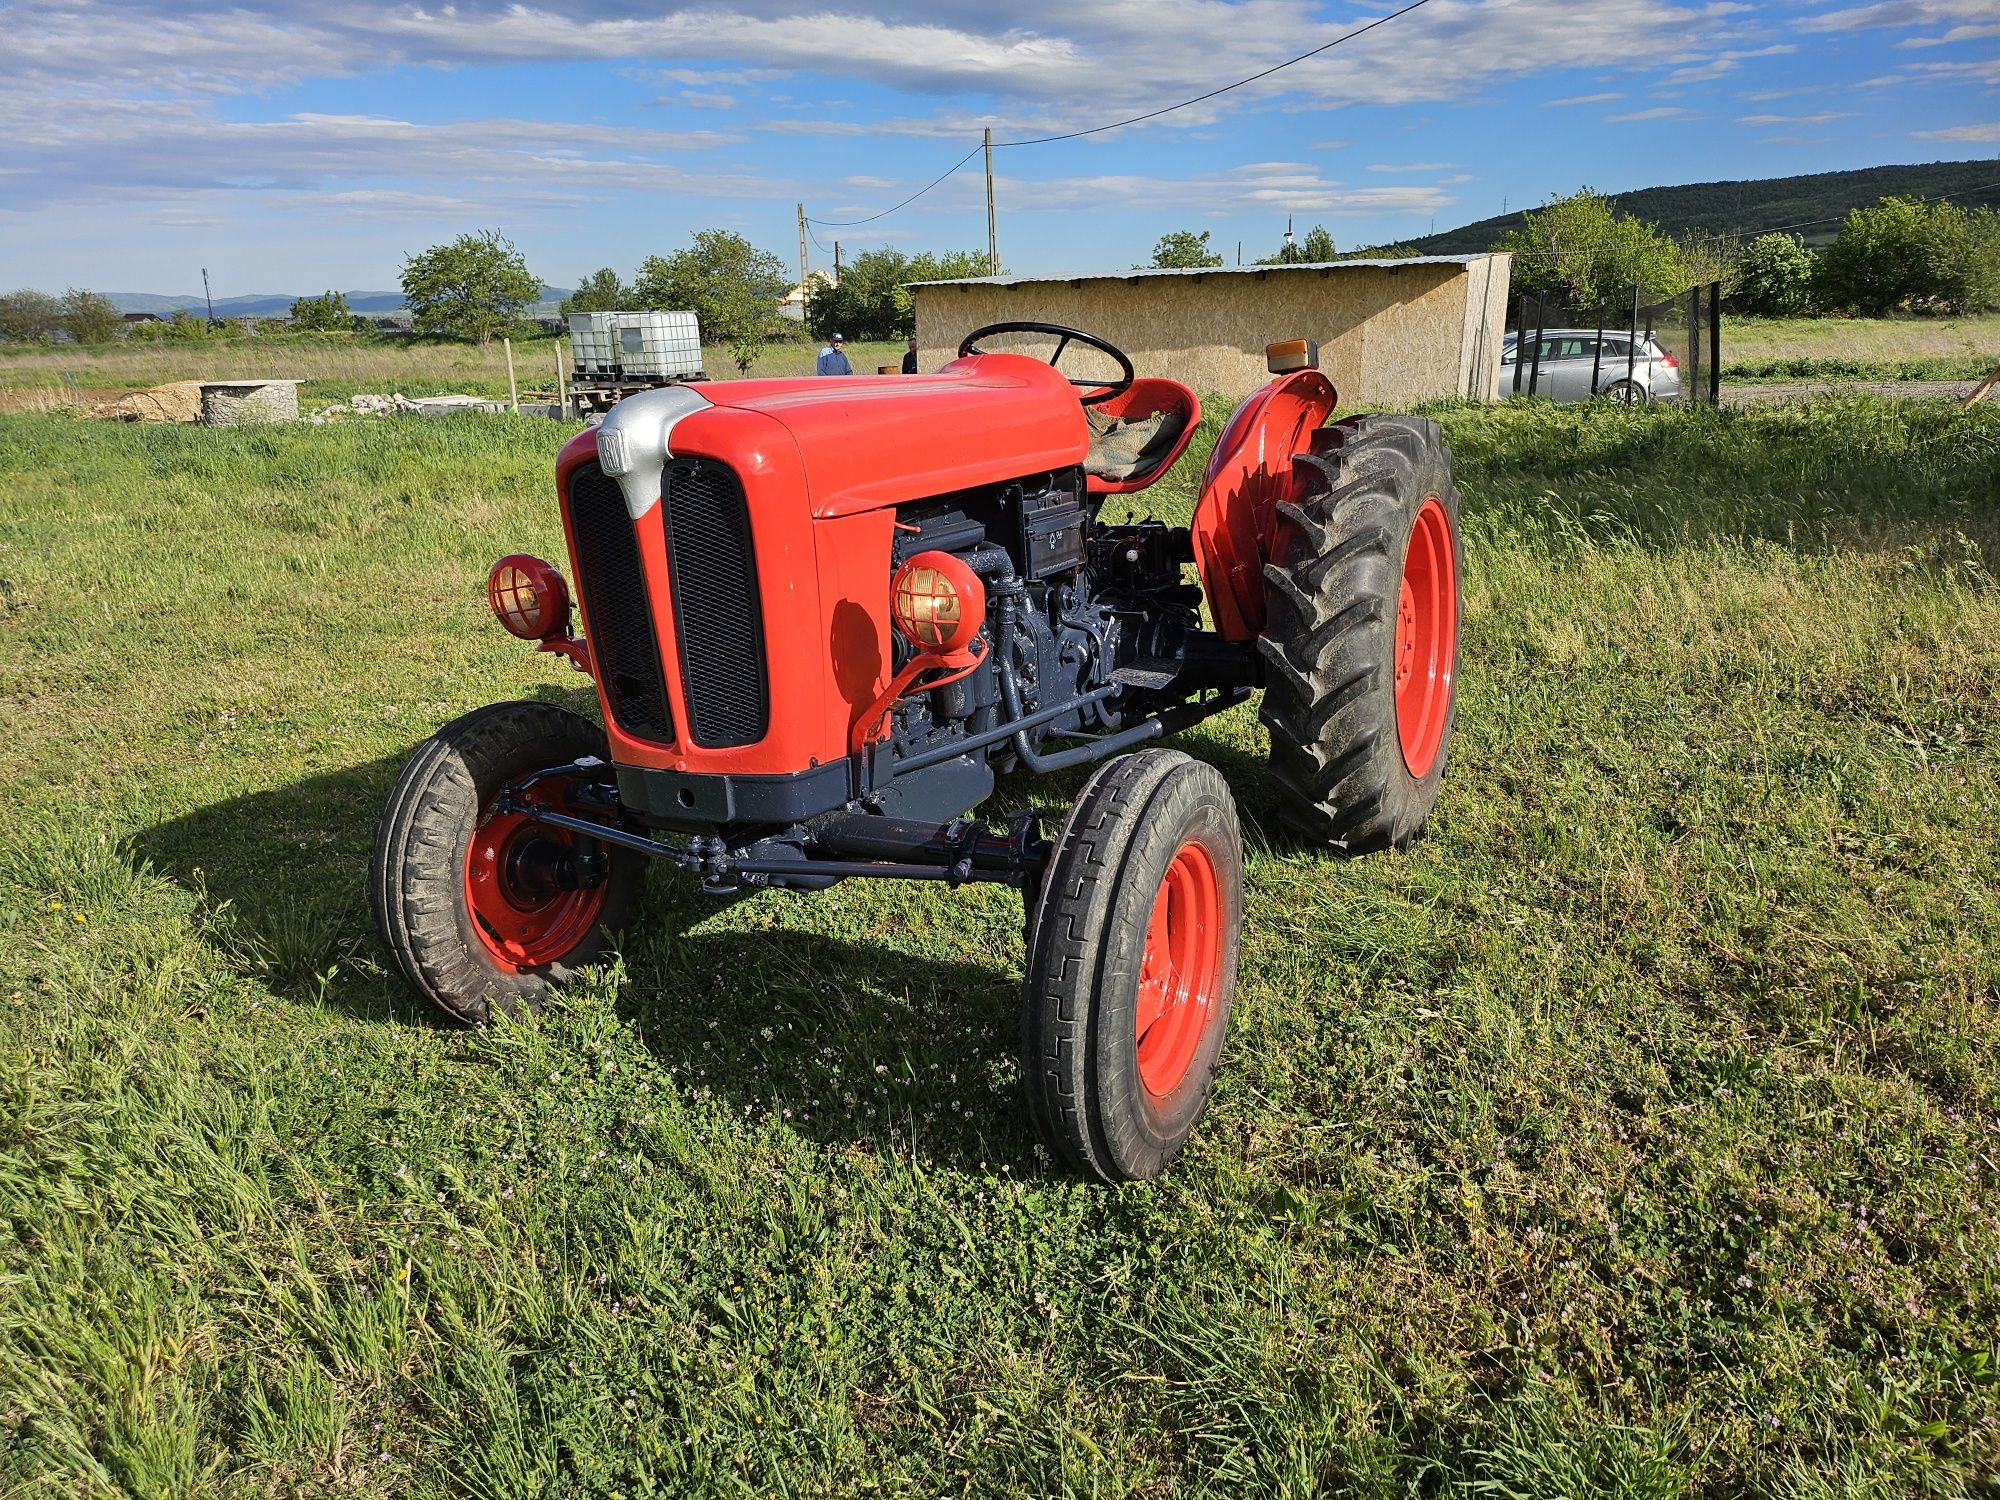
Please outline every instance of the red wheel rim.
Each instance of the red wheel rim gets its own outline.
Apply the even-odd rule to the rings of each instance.
[[[1182,1083],[1217,1012],[1223,923],[1219,885],[1211,856],[1202,844],[1191,840],[1180,848],[1162,880],[1150,917],[1138,990],[1135,1025],[1138,1067],[1142,1084],[1155,1099],[1163,1099]]]
[[[465,892],[473,928],[489,955],[504,968],[522,972],[562,960],[586,939],[599,921],[607,896],[607,883],[581,889],[563,889],[532,878],[540,856],[555,850],[577,851],[580,836],[535,822],[522,813],[488,815],[472,832],[466,857]],[[525,799],[538,805],[559,806],[563,779],[551,779],[528,788]]]
[[[1395,632],[1394,682],[1397,726],[1402,756],[1411,776],[1422,777],[1433,768],[1441,746],[1452,701],[1457,624],[1457,590],[1451,525],[1440,501],[1431,496],[1418,511],[1409,539],[1400,590]]]

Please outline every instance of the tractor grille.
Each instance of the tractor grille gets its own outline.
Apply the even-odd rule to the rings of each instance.
[[[609,709],[621,729],[636,737],[664,743],[673,741],[673,722],[666,695],[658,645],[634,528],[619,485],[594,462],[578,467],[569,483],[568,506],[578,574],[577,581],[593,663]]]
[[[742,746],[762,740],[768,730],[769,714],[762,621],[748,513],[741,484],[730,468],[712,461],[691,459],[672,462],[664,475],[663,500],[675,626],[681,661],[682,687],[692,740],[703,747]]]

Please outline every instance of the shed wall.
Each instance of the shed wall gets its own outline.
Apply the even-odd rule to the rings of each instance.
[[[935,369],[951,358],[963,336],[983,324],[1012,320],[1053,322],[1089,330],[1126,350],[1141,375],[1170,375],[1205,393],[1238,399],[1268,379],[1263,350],[1270,341],[1303,336],[1319,340],[1322,365],[1346,405],[1399,406],[1441,397],[1495,398],[1508,283],[1508,257],[1496,254],[1464,265],[1334,266],[1219,274],[920,286],[914,289],[921,369]]]

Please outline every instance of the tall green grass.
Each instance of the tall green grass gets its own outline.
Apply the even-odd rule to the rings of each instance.
[[[479,584],[501,550],[561,550],[548,490],[551,424],[493,417],[226,432],[0,418],[0,685],[8,716],[0,871],[0,1488],[132,1495],[1159,1494],[1964,1495],[2000,1466],[1997,1014],[2000,414],[1857,400],[1753,411],[1524,406],[1440,410],[1466,499],[1467,612],[1458,737],[1434,829],[1410,854],[1346,863],[1276,840],[1252,710],[1181,737],[1230,773],[1251,831],[1247,922],[1236,1026],[1213,1112],[1165,1181],[1111,1192],[1056,1176],[1031,1144],[1014,1060],[1020,909],[1011,893],[863,885],[711,905],[659,871],[619,968],[575,989],[543,1020],[470,1033],[434,1024],[385,972],[367,921],[361,872],[379,801],[414,743],[462,708],[515,694],[585,704],[574,677],[491,627]],[[1157,504],[1185,515],[1214,420]],[[1074,779],[1008,782],[1009,799],[1060,803]]]

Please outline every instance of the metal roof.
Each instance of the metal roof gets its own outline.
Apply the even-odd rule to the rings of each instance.
[[[1339,260],[1329,262],[1187,268],[1145,268],[1036,275],[1006,275],[905,283],[909,286],[1003,286],[1108,280],[1134,281],[1146,278],[1292,274],[1366,268],[1398,268],[1420,265],[1468,266],[1491,258],[1491,253],[1454,256],[1425,256]]]

